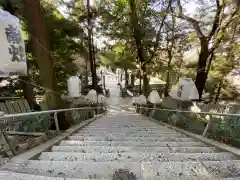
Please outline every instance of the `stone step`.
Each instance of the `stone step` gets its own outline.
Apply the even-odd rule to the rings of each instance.
[[[94,125],[96,126],[89,125],[86,127],[84,128],[99,129],[114,128],[134,128],[141,129],[152,130],[167,129],[167,127],[165,126],[161,126],[154,124],[156,125],[142,124],[117,124],[119,125],[113,124],[102,124],[98,126]]]
[[[79,136],[75,136],[73,133],[73,136],[69,136],[68,138],[69,140],[86,141],[147,141],[158,142],[162,141],[177,142],[189,142],[196,141],[195,139],[191,138],[190,138],[166,137],[153,138],[151,137],[147,138],[143,137],[128,137],[110,136],[106,137],[102,136],[89,137]]]
[[[178,147],[191,146],[196,147],[203,146],[207,146],[203,143],[199,142],[161,142],[152,142],[144,141],[140,142],[134,141],[96,141],[82,141],[66,140],[62,140],[59,145],[64,146],[62,145],[73,146],[112,146],[128,146],[133,147],[131,146],[148,147]]]
[[[137,131],[137,130],[140,131],[146,131],[153,132],[158,131],[156,132],[161,131],[174,131],[165,127],[153,128],[137,127],[113,127],[97,128],[93,128],[86,126],[88,127],[83,128],[82,131],[107,131],[111,130],[115,131],[122,130]]]
[[[92,153],[96,152],[97,153],[102,153],[127,152],[163,152],[182,153],[210,153],[217,152],[217,149],[213,147],[153,147],[155,148],[149,147],[132,147],[114,146],[53,146],[52,149],[52,151],[57,152],[75,152]]]
[[[175,177],[169,176],[161,176],[160,174],[160,177],[148,178],[144,178],[144,180],[170,180],[168,179],[175,180],[239,180],[240,178],[240,177],[232,178],[224,178],[208,177],[204,177],[198,178],[200,177],[184,176]]]
[[[208,162],[204,162],[203,160],[202,165],[203,163],[204,167],[208,169],[208,171],[216,177],[219,178],[231,178],[240,177],[240,164],[238,159],[238,161],[234,161],[228,160],[230,161],[220,161],[214,162],[212,161]]]
[[[148,134],[177,134],[177,132],[176,131],[166,130],[150,131],[138,130],[134,130],[120,129],[116,129],[116,130],[109,128],[111,129],[101,131],[99,130],[100,131],[94,130],[96,131],[92,130],[84,129],[81,131],[79,132],[82,133],[90,133],[88,132],[95,133],[126,133],[130,134],[134,133],[145,134],[143,133]]]
[[[87,180],[85,179],[66,178],[56,177],[51,177],[35,175],[28,174],[18,173],[7,171],[0,171],[0,179],[3,180]]]
[[[147,133],[122,133],[106,132],[97,133],[91,132],[78,132],[73,134],[75,135],[73,136],[104,136],[109,135],[118,136],[137,137],[157,137],[155,138],[162,137],[187,137],[186,135],[178,133],[159,133],[155,134]]]
[[[120,169],[128,169],[135,174],[137,179],[148,179],[146,178],[155,179],[162,179],[162,177],[183,178],[188,177],[192,177],[192,179],[205,179],[214,176],[219,179],[224,178],[236,178],[240,176],[240,161],[194,161],[174,162],[172,161],[166,162],[150,163],[152,162],[144,163],[136,163],[108,162],[84,162],[76,161],[72,162],[68,161],[42,161],[28,160],[28,161],[16,163],[9,163],[3,166],[1,170],[10,171],[21,173],[27,173],[35,175],[39,175],[53,177],[61,177],[91,179],[108,178],[112,177],[113,173]]]
[[[236,160],[236,158],[233,154],[225,152],[217,153],[146,153],[148,152],[142,153],[138,152],[128,153],[127,152],[121,153],[122,152],[116,153],[78,153],[72,152],[68,153],[64,152],[44,152],[40,154],[39,160],[61,161],[82,161],[103,162],[119,161],[130,162],[148,162],[169,161],[187,161],[189,160],[194,161],[198,160],[199,161],[208,161],[206,160],[213,161],[234,160]]]
[[[217,179],[226,178],[236,178],[240,176],[240,162],[239,160],[235,160],[231,161],[232,160],[228,161],[204,161],[190,162],[186,161],[182,162],[176,162],[156,163],[146,163],[149,165],[145,165],[145,169],[144,170],[146,171],[145,176],[149,177],[150,176],[154,176],[156,172],[160,172],[157,174],[164,175],[164,173],[168,174],[169,172],[165,171],[171,166],[173,170],[169,170],[174,172],[172,173],[179,172],[181,174],[186,174],[185,171],[191,171],[188,175],[192,174],[193,177],[198,176],[202,174],[211,174],[211,177],[213,177]],[[201,164],[200,166],[198,165]]]
[[[129,124],[131,123],[127,124],[128,123],[122,124],[118,124],[112,123],[114,124],[110,123],[112,124],[106,123],[100,123],[102,124],[97,126],[95,125],[96,126],[89,125],[84,128],[99,129],[116,128],[114,129],[121,128],[130,128],[147,129],[152,130],[163,129],[167,129],[167,127],[165,126],[158,125],[154,124],[156,125],[142,124],[134,124],[136,123]]]
[[[18,173],[7,171],[0,171],[0,179],[3,180],[97,180],[95,179],[88,179],[70,178],[52,177],[42,176],[36,175],[32,175],[28,174]],[[186,176],[182,177],[183,176],[178,177],[174,177],[162,176],[158,178],[157,177],[153,178],[145,178],[145,180],[169,180],[171,177],[171,180],[199,180],[199,178],[197,179],[193,177]],[[205,179],[200,179],[203,180],[239,180],[240,178],[240,177],[234,178],[220,178],[222,179],[217,178],[205,177]],[[110,179],[99,179],[102,180],[112,180],[112,178]]]
[[[148,121],[150,120],[144,121],[136,121],[128,120],[130,119],[125,117],[123,118],[122,118],[118,121],[112,121],[110,120],[115,118],[108,118],[104,120],[100,121],[95,121],[95,124],[94,122],[88,125],[90,127],[96,127],[101,128],[106,126],[107,125],[116,126],[114,127],[121,126],[135,126],[144,127],[142,126],[149,127],[165,127],[164,125],[158,124],[157,124],[154,122]]]
[[[148,133],[152,134],[161,133],[176,133],[178,132],[168,129],[152,130],[152,131],[150,130],[146,131],[148,130],[144,130],[133,128],[135,129],[125,128],[120,128],[112,129],[114,128],[109,128],[105,130],[94,130],[85,128],[80,131],[77,132],[86,133],[92,132],[95,133],[103,133],[107,132],[112,133],[122,133],[126,132],[131,133]]]
[[[136,173],[138,180],[141,176],[141,165],[138,163],[116,163],[110,162],[112,163],[104,162],[106,163],[78,162],[56,161],[38,161],[28,160],[30,161],[21,162],[17,163],[7,164],[1,169],[5,170],[9,170],[15,172],[22,173],[26,173],[36,175],[46,176],[53,177],[72,178],[91,179],[98,179],[107,178],[111,177],[115,169],[126,169],[124,168],[130,169],[135,175]]]
[[[143,135],[141,136],[146,135],[150,136],[154,135],[156,136],[157,135],[163,135],[168,134],[173,135],[177,135],[180,133],[169,131],[154,132],[140,131],[132,131],[120,130],[118,131],[110,130],[108,131],[87,131],[75,132],[78,134],[116,134],[116,135],[118,134],[127,136],[130,135],[136,135],[138,136]]]

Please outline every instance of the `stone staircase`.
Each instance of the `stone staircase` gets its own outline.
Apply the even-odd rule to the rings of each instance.
[[[228,152],[223,152],[214,147],[210,147],[202,142],[161,125],[154,123],[139,115],[129,113],[121,111],[116,111],[103,116],[82,129],[77,131],[66,139],[51,147],[48,152],[43,152],[35,159],[9,163],[4,165],[1,169],[0,174],[0,180],[79,180],[81,179],[130,180],[142,179],[155,180],[236,180],[240,179],[240,162],[236,156]]]

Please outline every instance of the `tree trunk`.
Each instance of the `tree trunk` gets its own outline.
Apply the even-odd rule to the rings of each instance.
[[[222,76],[219,83],[217,91],[214,102],[215,105],[217,103],[220,96],[222,86],[223,82],[224,76]]]
[[[143,93],[145,97],[148,97],[149,93],[149,82],[148,77],[145,73],[143,76]]]
[[[55,66],[51,55],[50,48],[50,44],[46,25],[44,21],[40,3],[40,0],[24,0],[24,10],[25,16],[28,21],[29,28],[31,36],[31,41],[32,45],[33,55],[36,59],[37,64],[40,72],[41,79],[43,86],[46,90],[45,94],[46,98],[46,102],[48,107],[48,109],[56,109],[60,107],[61,107],[61,99],[60,95],[54,92],[57,86],[57,83],[55,75]]]
[[[118,83],[120,83],[120,70],[117,71]]]
[[[124,70],[125,74],[125,88],[127,88],[129,84],[128,80],[129,78],[128,71],[126,70],[128,70],[126,66],[125,66]]]
[[[170,69],[172,58],[171,49],[168,53],[169,60],[168,63],[167,72],[166,79],[166,83],[164,91],[164,96],[166,97],[170,94],[168,94],[170,83]]]
[[[140,74],[139,81],[139,95],[141,95],[142,91],[142,87],[141,89],[142,85],[142,76]]]
[[[91,31],[92,35],[92,39],[91,37],[92,43],[92,47],[93,61],[93,67],[94,73],[93,71],[95,79],[94,86],[96,89],[98,82],[97,84],[97,80],[96,67],[97,69],[96,60],[96,52],[94,43],[93,34]]]
[[[197,70],[196,80],[195,81],[196,87],[198,90],[199,95],[199,99],[200,101],[205,87],[205,85],[207,78],[206,70],[207,62],[209,56],[208,45],[207,41],[204,40],[201,44],[201,51],[199,55],[198,65]]]
[[[92,76],[92,85],[93,89],[96,89],[96,81],[94,62],[93,55],[92,34],[92,26],[91,19],[90,4],[90,0],[87,0],[87,5],[88,19],[87,17],[88,23],[88,52],[89,50],[88,54],[88,58],[90,63],[91,72]]]
[[[143,93],[145,97],[148,97],[149,91],[149,82],[146,69],[145,64],[142,68],[143,74]]]
[[[133,74],[131,74],[131,87],[134,88],[134,87],[135,83],[134,85],[135,79],[135,75]]]
[[[132,27],[133,32],[133,36],[135,40],[137,49],[138,57],[140,61],[141,65],[142,76],[143,80],[143,92],[146,97],[148,96],[149,86],[149,84],[147,74],[147,70],[145,62],[146,52],[145,54],[144,46],[142,42],[142,38],[143,40],[141,29],[139,24],[138,15],[137,17],[136,1],[134,0],[130,0],[131,15]]]
[[[167,97],[169,96],[169,92],[168,94],[170,83],[170,74],[169,70],[167,70],[166,81],[164,92],[164,96]]]
[[[212,61],[215,59],[214,53],[215,52],[211,53],[210,58],[209,56],[208,63],[206,69],[206,76],[205,77],[208,77],[208,74],[211,68]],[[206,78],[206,79],[207,79],[208,78]]]
[[[86,62],[85,75],[85,87],[88,87],[88,66]]]
[[[106,81],[105,77],[107,76],[103,75],[103,88],[106,89]]]

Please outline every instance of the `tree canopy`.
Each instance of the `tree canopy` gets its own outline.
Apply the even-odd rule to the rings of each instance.
[[[16,89],[22,89],[21,93],[31,97],[27,92],[32,89],[39,94],[48,94],[48,89],[52,92],[48,95],[57,97],[49,104],[50,108],[59,108],[56,106],[60,94],[66,90],[66,80],[68,76],[76,74],[79,69],[74,63],[76,55],[80,56],[85,62],[85,74],[80,74],[85,80],[86,86],[88,86],[88,75],[92,78],[92,87],[95,88],[97,81],[96,70],[99,61],[102,66],[110,67],[114,70],[119,68],[124,71],[127,86],[129,77],[129,69],[133,76],[143,81],[143,93],[147,96],[150,90],[149,85],[150,77],[159,77],[166,82],[163,93],[167,97],[171,86],[177,82],[179,77],[186,76],[194,79],[201,98],[203,93],[209,93],[212,101],[216,102],[222,98],[232,98],[237,97],[238,91],[231,79],[236,73],[239,68],[239,43],[240,37],[239,4],[228,0],[195,1],[190,4],[183,0],[165,0],[161,1],[151,0],[105,0],[91,1],[73,0],[69,1],[59,0],[37,0],[35,4],[29,0],[16,1],[12,0],[2,0],[0,6],[20,18],[25,37],[28,56],[28,77],[21,78],[14,80]],[[24,80],[32,84],[30,88],[23,85]],[[38,11],[28,9],[30,5],[38,7]],[[190,5],[193,10],[189,10]]]

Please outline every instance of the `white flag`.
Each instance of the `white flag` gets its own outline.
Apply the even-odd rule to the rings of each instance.
[[[184,101],[186,101],[194,99],[199,99],[199,94],[194,82],[193,81],[191,78],[179,78],[179,82],[178,83],[177,88],[172,88],[169,94],[172,98]]]
[[[22,37],[21,30],[18,18],[5,11],[1,10],[0,11],[0,52],[1,56],[0,61],[0,77],[4,77],[16,75],[27,75],[27,66],[26,61],[25,46],[24,41]]]

